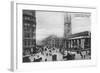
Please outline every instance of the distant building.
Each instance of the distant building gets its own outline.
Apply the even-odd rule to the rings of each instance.
[[[44,46],[53,47],[54,47],[58,48],[63,47],[63,38],[60,38],[54,35],[52,35],[46,38],[42,41],[44,44]]]

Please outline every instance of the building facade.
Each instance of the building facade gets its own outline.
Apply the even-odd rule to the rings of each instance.
[[[23,10],[23,55],[26,55],[32,53],[36,45],[36,22],[35,11],[33,10]]]
[[[66,46],[70,49],[75,50],[90,50],[91,48],[91,32],[87,31],[83,31],[85,32],[81,32],[79,33],[73,34],[69,36],[67,42],[68,40],[68,46]]]

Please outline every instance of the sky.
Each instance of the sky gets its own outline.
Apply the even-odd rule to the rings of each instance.
[[[37,24],[36,29],[36,39],[38,40],[42,40],[51,35],[56,35],[58,37],[63,37],[64,33],[64,16],[66,12],[57,12],[43,11],[36,11],[36,26]],[[90,14],[78,13],[71,13],[71,18],[72,18],[71,22],[72,28],[72,34],[84,31],[90,31],[90,21],[91,23],[90,18]]]
[[[71,19],[72,25],[72,34],[85,31],[91,31],[91,19],[90,14],[78,13],[73,13],[72,16],[72,21]]]
[[[59,37],[63,37],[64,31],[64,24],[63,26],[64,22],[64,17],[63,19],[64,14],[60,12],[48,12],[40,11],[36,11],[36,20],[37,24],[35,25],[37,25],[36,30],[36,38],[37,40],[41,40],[51,35],[55,35]]]

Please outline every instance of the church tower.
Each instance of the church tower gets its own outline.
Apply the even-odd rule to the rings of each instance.
[[[68,38],[68,37],[71,33],[72,32],[71,29],[71,13],[65,13],[64,18],[64,37],[67,38]]]

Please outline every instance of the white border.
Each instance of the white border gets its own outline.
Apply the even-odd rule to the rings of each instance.
[[[13,62],[13,70],[16,71],[28,71],[33,70],[52,69],[60,68],[73,67],[87,66],[96,65],[96,50],[94,41],[95,43],[94,39],[93,41],[95,33],[93,30],[96,25],[96,9],[94,8],[79,7],[67,6],[61,6],[43,5],[28,3],[22,3],[14,2],[14,21],[13,32],[14,30],[13,35],[14,39],[13,40],[14,44],[12,45],[14,46],[13,49],[14,49],[13,52],[13,56],[14,54],[13,59],[14,59]],[[92,46],[91,47],[92,51],[91,60],[78,60],[70,61],[66,61],[60,62],[62,61],[53,62],[49,62],[33,63],[22,63],[22,11],[23,9],[38,10],[42,10],[57,11],[63,11],[78,12],[87,12],[91,13],[91,23],[92,29],[91,27],[92,36],[91,36],[92,38],[92,43],[91,41]]]

